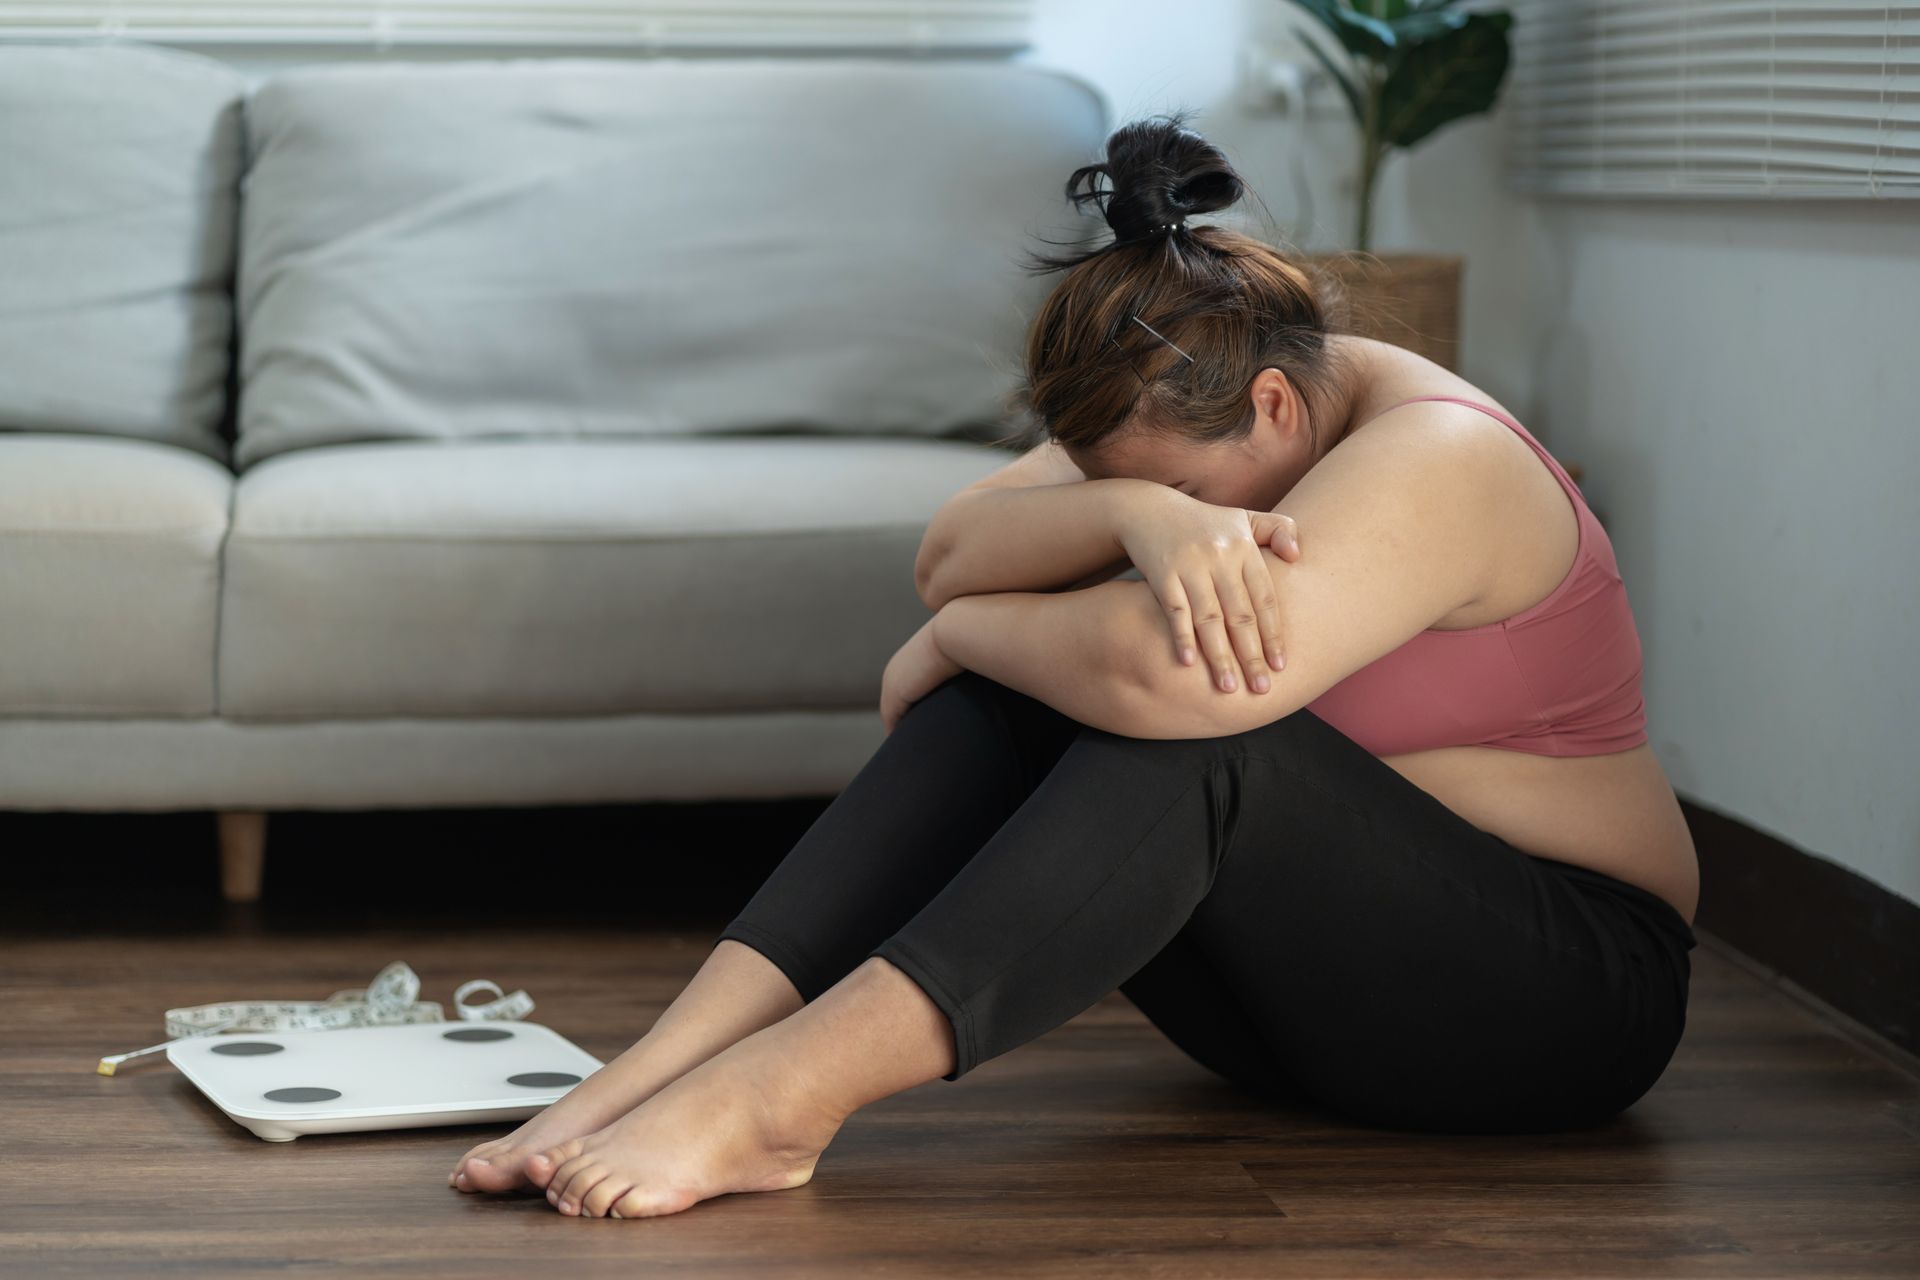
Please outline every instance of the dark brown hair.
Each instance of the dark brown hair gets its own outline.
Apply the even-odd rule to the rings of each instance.
[[[1168,433],[1198,445],[1245,440],[1255,419],[1249,387],[1264,367],[1282,369],[1307,401],[1310,433],[1324,432],[1337,387],[1350,371],[1326,339],[1346,326],[1346,302],[1335,277],[1277,247],[1224,226],[1182,224],[1187,217],[1225,209],[1240,200],[1247,188],[1221,151],[1185,125],[1190,109],[1123,125],[1106,139],[1105,160],[1076,169],[1066,182],[1066,196],[1078,209],[1097,206],[1114,234],[1111,241],[1058,256],[1030,254],[1024,268],[1031,274],[1068,271],[1037,312],[1026,337],[1023,378],[1012,403],[1027,420],[1018,432],[994,442],[1035,444],[1034,432],[1061,443],[1094,450],[1125,427]]]

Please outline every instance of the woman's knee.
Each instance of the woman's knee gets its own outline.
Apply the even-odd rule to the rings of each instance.
[[[1030,696],[972,670],[964,669],[933,689],[908,708],[908,716],[930,706],[960,705],[1000,715],[1035,701]]]
[[[1006,695],[1014,691],[970,670],[963,670],[932,689],[908,707],[901,719],[901,725],[943,721],[943,731],[951,732],[954,721],[999,724],[1003,722]]]
[[[1038,781],[1085,726],[1034,697],[971,670],[962,670],[911,705],[901,719],[900,729],[913,722],[917,730],[948,744],[963,736],[976,736],[992,744],[992,750],[1012,752],[1020,761],[1031,785]]]

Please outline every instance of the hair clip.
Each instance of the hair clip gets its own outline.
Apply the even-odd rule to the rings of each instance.
[[[1120,238],[1116,229],[1115,237],[1106,247],[1111,249],[1140,243],[1159,233],[1167,233],[1170,238],[1172,232],[1180,230],[1191,230],[1186,219],[1182,218],[1172,223],[1155,225],[1125,239]]]
[[[1133,322],[1138,323],[1150,333],[1172,348],[1191,363],[1195,363],[1194,358],[1148,325],[1135,314],[1132,318]]]
[[[1142,386],[1146,386],[1146,381],[1134,366],[1130,357],[1120,345],[1115,337],[1110,336],[1108,341],[1121,355],[1129,370],[1133,372]]]
[[[1136,314],[1130,318],[1132,322],[1139,324],[1155,337],[1173,349],[1190,363],[1197,363],[1194,358],[1155,330]],[[1131,358],[1119,343],[1116,337],[1110,336],[1108,342],[1120,351],[1130,370],[1134,372],[1137,380],[1144,386],[1149,381],[1140,375]]]

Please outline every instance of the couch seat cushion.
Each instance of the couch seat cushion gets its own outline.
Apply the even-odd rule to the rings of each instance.
[[[929,517],[949,495],[1009,461],[1009,451],[961,441],[770,435],[601,441],[394,442],[326,447],[277,456],[250,469],[238,480],[219,668],[223,713],[258,718],[598,714],[642,711],[846,707],[876,701],[885,662],[929,615],[916,593],[911,568]]]
[[[233,477],[225,467],[197,452],[161,443],[101,436],[0,432],[0,713],[90,716],[201,716],[212,712],[220,543],[225,532]]]

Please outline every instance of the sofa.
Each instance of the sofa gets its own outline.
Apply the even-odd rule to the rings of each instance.
[[[517,59],[319,64],[256,77],[190,52],[112,42],[0,46],[0,809],[213,811],[226,897],[257,897],[271,811],[773,798],[835,794],[883,739],[876,703],[884,662],[927,617],[911,568],[929,518],[948,496],[1006,463],[1024,327],[1052,280],[1019,269],[1024,248],[1094,234],[1061,194],[1066,174],[1097,157],[1110,123],[1098,92],[1074,76],[1023,64],[856,59]]]

